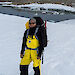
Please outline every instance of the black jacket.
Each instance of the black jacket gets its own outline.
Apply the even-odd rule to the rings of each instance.
[[[42,42],[43,39],[42,38],[41,34],[43,34],[42,30],[41,32],[41,26],[38,30],[38,32],[36,34],[37,38],[38,36],[39,42],[40,45],[38,51],[39,49],[38,53],[39,51],[38,56],[42,57],[41,56],[41,55],[44,49]],[[27,29],[24,34],[23,39],[22,45],[21,54],[23,54],[25,50],[27,38],[26,37],[27,33]],[[34,28],[30,28],[29,31],[29,35],[33,36],[37,27],[32,27]]]

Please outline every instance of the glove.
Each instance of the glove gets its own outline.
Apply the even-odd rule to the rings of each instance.
[[[37,59],[41,59],[41,57],[37,56]]]
[[[22,54],[20,54],[20,58],[23,58],[24,55]]]

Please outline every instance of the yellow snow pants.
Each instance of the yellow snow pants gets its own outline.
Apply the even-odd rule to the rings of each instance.
[[[37,50],[32,50],[28,49],[26,50],[25,51],[24,57],[21,59],[21,61],[20,65],[29,65],[32,60],[33,62],[33,67],[38,67],[38,65],[40,70],[40,66],[41,60],[39,59],[37,59]]]
[[[21,64],[21,66],[25,65],[23,66],[29,65],[32,60],[33,62],[33,69],[36,71],[36,69],[38,73],[38,69],[39,70],[40,72],[39,71],[38,75],[41,75],[40,74],[40,73],[41,71],[40,70],[40,64],[41,60],[39,59],[37,59],[38,51],[37,50],[39,46],[39,42],[35,35],[33,35],[33,39],[30,35],[28,35],[26,44],[27,46],[27,50],[26,48],[24,56],[21,60],[20,66]],[[35,71],[36,74],[34,75],[37,75],[37,74]],[[37,70],[37,66],[38,68]]]

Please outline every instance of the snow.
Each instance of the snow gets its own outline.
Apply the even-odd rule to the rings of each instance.
[[[75,8],[69,6],[58,4],[50,4],[52,3],[40,4],[34,3],[32,4],[20,5],[12,5],[14,4],[8,5],[2,5],[5,6],[18,7],[18,8],[25,7],[30,7],[32,9],[36,9],[45,8],[46,10],[51,9],[56,9],[69,11],[75,12]]]
[[[44,63],[45,64],[41,65],[41,69],[42,73],[41,75],[75,75],[75,19],[71,20],[69,20],[56,23],[47,22],[47,26],[48,40],[49,40],[47,48],[45,48],[44,55]],[[26,18],[23,18],[15,16],[11,16],[2,14],[0,14],[0,75],[19,75],[20,71],[19,70],[19,64],[21,59],[20,58],[20,53],[22,42],[23,35],[25,30],[25,23],[30,19]],[[29,75],[33,75],[33,69],[32,64],[31,62],[29,69]]]
[[[48,35],[49,41],[48,46],[45,51],[44,53],[45,53],[44,57],[45,56],[44,60],[45,58],[44,62],[45,60],[45,66],[43,66],[43,70],[45,67],[45,70],[42,75],[47,75],[45,74],[50,75],[72,75],[70,74],[75,75],[74,68],[75,70],[75,45],[74,47],[75,43],[74,40],[75,42],[75,33],[74,35],[75,29],[75,23],[74,25],[75,18],[74,20],[64,21],[66,22],[55,23],[51,24],[53,23],[48,23],[47,25],[48,29],[48,33],[49,37]],[[49,67],[49,71],[48,69]]]
[[[16,75],[17,74],[18,75],[19,65],[20,62],[18,61],[20,60],[19,56],[21,48],[22,39],[23,35],[23,33],[25,29],[24,23],[25,23],[27,19],[26,20],[23,18],[18,17],[14,16],[12,16],[0,14],[0,75]]]
[[[4,5],[11,4],[13,3],[11,2],[0,2],[0,4]]]
[[[61,9],[68,10],[72,9],[70,10],[75,11],[75,9],[71,7],[58,4],[28,4],[30,5],[26,5],[24,6],[30,7],[34,7],[39,8],[37,7],[42,7],[46,9],[50,9],[48,8],[53,9]]]

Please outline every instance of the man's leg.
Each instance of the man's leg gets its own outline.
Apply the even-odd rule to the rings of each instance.
[[[28,65],[20,65],[20,75],[28,75]]]
[[[25,51],[24,57],[21,59],[20,68],[20,75],[28,75],[28,65],[29,65],[31,61],[31,56],[30,58],[31,52],[32,51],[28,49],[26,50]]]
[[[39,59],[37,59],[37,51],[35,50],[31,50],[31,58],[33,62],[34,75],[41,75],[40,66],[41,60]]]
[[[34,71],[34,75],[40,75],[40,71],[39,66],[37,67],[33,67]]]

